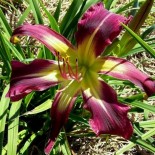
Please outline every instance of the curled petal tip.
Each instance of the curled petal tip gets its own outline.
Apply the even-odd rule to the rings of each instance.
[[[46,145],[44,151],[45,154],[48,155],[49,155],[55,143],[55,139],[53,142],[53,140],[49,140]]]
[[[14,36],[10,38],[10,42],[14,44],[16,44],[21,41],[20,40],[18,37]]]

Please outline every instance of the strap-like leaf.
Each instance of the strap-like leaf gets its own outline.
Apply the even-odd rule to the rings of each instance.
[[[122,24],[123,26],[134,39],[143,47],[146,51],[152,55],[152,57],[154,57],[155,59],[155,50],[144,41],[135,33],[128,27],[126,25]]]
[[[5,97],[7,92],[8,92],[9,86],[8,86],[4,89],[0,102],[0,108],[1,106],[0,111],[0,154],[2,154],[3,140],[4,136],[5,124],[6,124],[7,110],[9,105],[10,99]]]
[[[22,115],[26,115],[37,114],[47,110],[51,108],[52,102],[49,98],[48,100],[36,107],[32,110],[25,113]]]
[[[36,0],[29,0],[30,5],[34,15],[35,21],[37,24],[43,24],[43,20],[42,17],[39,6],[38,5],[38,1]]]
[[[11,108],[9,114],[9,118],[8,133],[8,140],[7,151],[7,155],[16,155],[17,151],[18,138],[18,134],[19,120],[19,112],[21,104],[21,99],[20,101],[12,103]]]
[[[136,33],[140,32],[139,31],[139,30],[143,24],[149,13],[152,7],[153,3],[154,0],[146,0],[146,1],[141,7],[137,13],[133,18],[129,25],[129,28]],[[122,37],[119,43],[121,47],[119,53],[114,52],[118,55],[121,56],[122,56],[128,52],[135,46],[136,42],[130,35],[128,32],[125,32],[125,33]]]
[[[155,148],[144,141],[145,140],[154,135],[155,135],[155,128],[152,129],[141,136],[141,140],[140,138],[138,139],[133,139],[132,142],[131,142],[127,145],[120,149],[115,153],[115,155],[119,155],[125,152],[126,151],[127,151],[131,148],[135,146],[136,144],[140,145],[145,148],[146,148],[152,152],[155,152]]]

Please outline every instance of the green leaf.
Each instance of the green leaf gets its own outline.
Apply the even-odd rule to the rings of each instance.
[[[131,15],[134,16],[135,16],[135,15],[137,11],[138,6],[139,8],[139,1],[138,0],[134,0],[133,2],[133,6],[131,11],[130,12]]]
[[[33,115],[31,114],[37,114],[47,110],[51,108],[52,102],[52,100],[48,99],[48,100],[36,107],[32,110],[25,113],[22,115],[31,115],[29,114]]]
[[[61,8],[62,2],[62,0],[59,0],[58,5],[57,3],[57,7],[54,13],[54,17],[57,22],[58,22]]]
[[[50,26],[51,28],[59,33],[60,32],[58,24],[54,17],[48,12],[46,8],[43,4],[41,0],[39,0],[41,6],[45,12],[49,20],[50,24]]]
[[[0,46],[1,44],[0,49],[0,55],[2,59],[2,62],[3,60],[5,67],[6,65],[6,71],[8,76],[10,74],[11,66],[10,64],[11,58],[10,52],[8,46],[7,47],[6,42],[3,34],[0,33]]]
[[[68,26],[71,22],[77,13],[79,9],[83,2],[83,0],[73,0],[68,10],[67,11],[67,12],[64,17],[60,25],[60,28],[61,34],[65,34],[64,33],[66,30]]]
[[[135,139],[130,139],[133,141],[131,142],[127,145],[120,149],[115,153],[115,155],[119,155],[125,152],[126,151],[127,151],[133,147],[137,144],[140,145],[146,149],[147,149],[152,152],[154,153],[155,152],[155,148],[149,144],[144,141],[145,140],[149,138],[154,135],[155,135],[155,128],[152,129],[141,136],[141,140],[139,137],[139,139],[133,138]]]
[[[129,28],[136,33],[138,33],[139,30],[145,21],[145,20],[150,12],[151,8],[152,8],[154,0],[146,0],[140,8],[136,15],[135,15],[129,24]],[[128,33],[125,33],[123,37],[121,38],[124,39],[125,39],[129,37]]]
[[[155,120],[150,120],[146,121],[140,121],[139,123],[140,127],[147,128],[154,127],[155,129]]]
[[[60,138],[61,136],[61,141],[60,144],[61,142],[61,147],[63,155],[72,155],[69,145],[66,134],[64,128],[62,133],[61,131]]]
[[[18,134],[19,120],[19,114],[21,103],[22,100],[15,102],[12,103],[9,114],[8,132],[8,138],[7,151],[7,155],[16,155],[17,151],[18,138]]]
[[[155,0],[146,0],[141,7],[137,13],[133,18],[129,24],[129,28],[136,33],[140,32],[139,31],[139,30],[143,24],[149,13],[153,4],[153,1]],[[136,42],[130,35],[128,32],[125,32],[120,41],[120,43],[119,43],[121,48],[120,49],[119,53],[114,52],[119,56],[122,56],[128,52],[135,46]]]
[[[128,27],[126,25],[122,24],[122,25],[133,38],[143,47],[146,51],[152,55],[152,57],[154,57],[155,59],[155,53],[154,49],[150,48],[152,47],[150,46],[144,41],[135,33]]]
[[[74,38],[75,38],[74,34],[77,28],[77,25],[80,18],[85,11],[93,4],[99,1],[100,0],[84,0],[82,4],[81,2],[81,6],[80,4],[77,10],[77,12],[76,12],[74,17],[70,18],[70,23],[69,23],[66,21],[68,25],[67,25],[65,29],[62,33],[64,36],[70,40],[71,40],[71,41],[74,45],[74,40],[75,42]]]
[[[18,146],[22,141],[28,134],[28,130],[24,130],[26,129],[23,130],[18,133],[18,138],[19,136],[18,141]]]
[[[25,11],[24,11],[19,19],[17,24],[16,25],[17,27],[23,24],[23,23],[30,12],[31,10],[31,6],[28,6]]]
[[[137,101],[133,101],[135,102],[128,103],[136,107],[138,107],[142,109],[149,110],[151,112],[155,113],[155,106],[150,105],[143,102]]]
[[[138,123],[135,123],[134,125],[133,123],[134,133],[135,133],[139,136],[136,137],[140,136],[138,137],[144,136],[142,135],[146,133],[144,133],[145,131],[144,130],[148,130],[146,128],[143,130],[141,129],[139,125],[139,122],[137,126],[136,124]],[[149,137],[147,140],[148,142],[153,143],[154,140],[153,137]],[[149,130],[150,130],[150,129],[149,128]]]
[[[2,10],[1,9],[0,7],[0,22],[3,29],[4,27],[4,29],[8,36],[11,36],[12,32],[11,28],[9,24],[6,19],[5,15],[4,15]]]
[[[81,123],[87,126],[89,126],[88,120],[83,118],[84,117],[81,117],[72,113],[70,113],[70,117],[69,118],[73,121],[78,122],[76,123]]]
[[[134,1],[132,1],[130,2],[125,5],[119,6],[121,7],[116,7],[116,4],[115,7],[111,9],[111,11],[116,13],[119,14],[122,12],[126,12],[129,7],[131,7],[131,5],[132,5]]]
[[[6,95],[9,89],[9,85],[7,85],[3,92],[0,102],[0,108],[1,106],[0,111],[0,154],[2,154],[2,150],[3,144],[4,140],[3,142],[4,138],[3,140],[4,136],[5,126],[6,122],[7,112],[9,106],[10,100],[9,98],[6,98]]]
[[[123,54],[123,57],[132,56],[130,55],[134,54],[141,52],[144,52],[144,48],[138,44],[131,50],[129,51],[131,52],[127,52],[124,56]],[[155,44],[153,43],[149,43],[151,44],[147,44],[152,48],[155,48]]]
[[[84,14],[88,8],[90,8],[92,5],[98,3],[96,2],[100,2],[100,0],[86,0],[86,3],[83,9],[82,14]]]
[[[35,93],[36,92],[31,92],[31,93],[27,95],[24,99],[25,107],[27,108]]]
[[[29,155],[25,152],[27,152],[31,144],[34,140],[36,138],[37,134],[35,134],[35,133],[31,135],[25,143],[23,147],[20,149],[18,154],[16,155]],[[11,155],[11,154],[10,153],[10,155]]]
[[[39,6],[38,5],[38,1],[36,0],[29,0],[30,5],[33,12],[36,24],[43,24],[43,21],[42,17]]]
[[[80,7],[79,10],[75,16],[66,29],[63,34],[65,37],[72,41],[73,41],[74,37],[74,33],[77,27],[77,25],[78,21],[81,16],[83,9],[86,3],[86,1],[84,1]]]
[[[104,0],[105,7],[108,11],[109,10],[112,4],[113,0]]]
[[[140,139],[135,139],[137,140],[133,140],[134,143],[142,147],[146,150],[151,151],[149,152],[155,153],[155,147],[153,146],[149,143],[145,141]]]
[[[146,30],[145,30],[141,36],[142,39],[145,39],[147,35],[148,35],[155,30],[155,24],[154,24],[151,26]]]

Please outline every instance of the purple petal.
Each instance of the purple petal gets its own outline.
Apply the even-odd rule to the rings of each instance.
[[[55,55],[57,54],[56,52],[62,53],[61,54],[62,56],[66,54],[75,54],[73,45],[64,37],[51,29],[45,26],[41,25],[37,25],[25,24],[15,29],[10,40],[14,43],[16,39],[16,36],[24,36],[24,35],[33,37],[40,41],[42,43]]]
[[[52,86],[54,86],[63,81],[63,79],[60,74],[58,66],[56,61],[48,60],[37,59],[35,60],[29,64],[25,64],[17,61],[12,61],[12,72],[10,86],[9,92],[7,93],[7,97],[10,97],[12,101],[16,101],[19,100],[24,97],[28,94],[33,91],[41,91],[46,89]]]
[[[100,55],[106,47],[108,45],[118,36],[122,29],[122,26],[119,24],[122,23],[127,24],[130,20],[120,15],[112,13],[107,10],[103,8],[103,4],[100,2],[93,6],[87,11],[79,22],[78,25],[78,30],[76,34],[76,38],[78,43],[78,48],[83,50],[79,50],[80,53],[81,51],[81,56],[91,56],[93,53],[96,56]],[[82,49],[81,47],[82,45]]]
[[[92,115],[90,121],[89,119],[89,123],[92,129],[97,135],[104,134],[112,134],[124,137],[124,138],[128,139],[132,136],[133,130],[131,123],[128,118],[127,115],[127,113],[130,108],[127,106],[118,102],[117,99],[116,93],[115,92],[112,88],[102,81],[100,81],[100,85],[99,86],[100,88],[97,87],[97,85],[92,83],[90,89],[83,90],[84,107],[85,108],[90,111]],[[96,92],[93,91],[96,90]]]
[[[54,101],[52,105],[51,112],[51,117],[52,121],[51,122],[52,126],[51,129],[50,138],[47,143],[45,147],[45,154],[49,154],[53,147],[55,143],[57,137],[61,129],[67,121],[68,119],[69,114],[73,106],[73,104],[75,101],[77,95],[80,89],[80,87],[79,83],[75,81],[71,81],[70,83],[66,84],[66,87],[62,90],[59,91],[56,95]]]
[[[122,80],[128,80],[135,84],[145,91],[146,92],[148,96],[153,96],[151,95],[155,94],[155,81],[154,81],[147,75],[143,73],[139,70],[131,63],[124,59],[112,57],[107,57],[99,59],[94,63],[94,68],[95,68],[102,74],[106,74]]]

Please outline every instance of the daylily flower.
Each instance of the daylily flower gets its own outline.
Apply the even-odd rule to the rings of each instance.
[[[47,27],[42,25],[31,25],[29,24],[23,25],[14,30],[11,40],[14,43],[16,36],[27,35],[35,38],[45,45],[57,58],[57,60],[50,60],[36,59],[29,64],[25,64],[17,61],[12,61],[12,72],[10,89],[7,95],[13,102],[21,99],[33,91],[41,91],[56,85],[60,84],[60,89],[56,94],[51,109],[51,118],[52,122],[51,135],[44,153],[48,154],[52,148],[57,137],[62,127],[66,122],[77,96],[81,93],[84,103],[84,108],[92,113],[89,122],[90,126],[96,135],[105,134],[112,134],[124,137],[124,138],[128,139],[132,136],[133,130],[131,123],[127,116],[127,113],[130,108],[126,105],[119,103],[115,90],[110,86],[104,82],[100,75],[105,74],[123,80],[128,80],[137,85],[146,92],[149,97],[155,93],[155,82],[145,74],[140,71],[131,63],[124,59],[111,56],[103,57],[101,55],[109,44],[118,36],[122,29],[121,23],[127,24],[130,20],[120,15],[112,13],[103,8],[103,3],[98,3],[89,9],[88,9],[78,24],[78,29],[76,35],[77,47],[73,46],[66,38]]]

